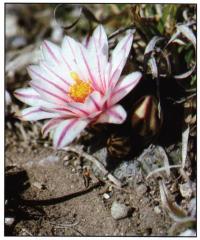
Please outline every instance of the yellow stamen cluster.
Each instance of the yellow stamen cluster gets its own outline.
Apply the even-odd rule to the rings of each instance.
[[[71,72],[71,76],[75,82],[75,83],[70,86],[69,91],[69,95],[74,101],[79,102],[84,102],[87,96],[92,92],[93,92],[93,89],[90,83],[91,82],[85,82],[80,79],[77,73],[73,72]]]

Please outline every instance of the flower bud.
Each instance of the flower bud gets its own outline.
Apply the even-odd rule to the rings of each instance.
[[[116,158],[120,158],[127,157],[131,154],[132,148],[130,138],[126,136],[116,135],[118,134],[113,134],[108,138],[107,143],[107,150],[110,157]]]
[[[131,125],[134,133],[135,133],[145,140],[149,140],[156,136],[159,132],[161,128],[163,122],[163,118],[161,110],[159,111],[158,101],[157,100],[154,96],[148,95],[140,98],[134,105],[132,109],[131,118]]]

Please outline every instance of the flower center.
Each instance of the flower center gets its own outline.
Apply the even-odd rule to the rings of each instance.
[[[84,102],[87,96],[92,92],[93,92],[93,89],[90,83],[91,82],[85,82],[80,79],[77,73],[73,72],[71,72],[70,76],[74,79],[75,83],[70,86],[69,91],[69,95],[74,101],[79,102]]]

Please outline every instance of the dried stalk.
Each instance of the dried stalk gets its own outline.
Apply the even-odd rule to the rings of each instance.
[[[131,25],[126,27],[124,27],[120,28],[114,32],[112,33],[108,36],[108,40],[109,40],[124,32],[128,30],[129,29],[133,29],[134,28],[134,24]]]
[[[70,151],[75,153],[85,158],[90,161],[98,167],[102,172],[104,176],[105,176],[112,182],[119,187],[122,187],[122,185],[121,181],[120,181],[106,169],[104,165],[94,157],[83,151],[83,150],[76,147],[68,146],[69,147],[65,147],[61,149],[64,150],[68,152]]]

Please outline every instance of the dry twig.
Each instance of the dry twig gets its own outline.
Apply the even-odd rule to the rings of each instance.
[[[68,146],[61,149],[66,151],[69,152],[70,152],[70,151],[75,153],[82,157],[83,157],[88,160],[90,161],[98,167],[102,172],[104,176],[105,176],[112,182],[119,187],[122,187],[122,185],[121,181],[120,181],[106,169],[104,165],[94,157],[85,152],[81,149],[76,147]]]

